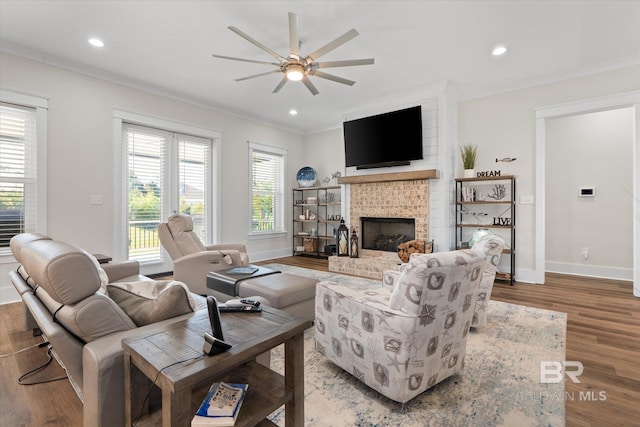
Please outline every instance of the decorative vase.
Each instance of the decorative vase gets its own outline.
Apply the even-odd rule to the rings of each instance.
[[[314,186],[317,178],[316,171],[311,167],[306,166],[300,169],[297,173],[296,178],[298,183],[300,187],[310,187]]]
[[[464,169],[463,174],[463,178],[474,178],[476,177],[475,170],[476,169]]]

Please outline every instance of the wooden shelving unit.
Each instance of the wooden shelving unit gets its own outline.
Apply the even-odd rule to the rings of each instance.
[[[473,178],[456,178],[456,248],[461,249],[469,247],[469,241],[476,230],[485,229],[503,238],[505,242],[505,248],[502,255],[510,258],[509,271],[498,271],[495,279],[509,281],[512,286],[515,280],[515,272],[516,216],[516,176],[504,176]]]
[[[293,255],[324,257],[330,256],[325,251],[325,245],[335,244],[335,236],[332,231],[340,225],[341,201],[340,186],[293,188]],[[313,215],[312,220],[307,212]]]

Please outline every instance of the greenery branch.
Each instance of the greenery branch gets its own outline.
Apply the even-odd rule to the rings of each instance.
[[[474,169],[477,157],[477,146],[473,145],[466,145],[460,148],[461,152],[462,161],[463,163],[464,169]]]

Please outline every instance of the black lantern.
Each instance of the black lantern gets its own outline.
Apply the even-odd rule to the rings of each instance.
[[[337,256],[349,256],[349,228],[345,225],[344,218],[341,218],[340,222],[340,226],[338,227],[337,234]]]
[[[350,257],[353,258],[358,258],[358,244],[359,240],[355,230],[355,227],[352,228],[352,233],[350,239]]]

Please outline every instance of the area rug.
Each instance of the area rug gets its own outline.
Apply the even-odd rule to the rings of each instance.
[[[403,405],[386,398],[357,380],[351,375],[329,361],[314,349],[314,328],[305,331],[305,426],[519,426],[565,426],[564,383],[540,383],[540,361],[565,361],[566,314],[496,301],[491,301],[488,306],[488,326],[481,331],[472,330],[468,340],[464,371],[452,376]],[[374,280],[271,263],[268,267],[292,274],[324,280],[331,280],[348,286],[363,287],[380,285]],[[271,368],[283,374],[283,345],[272,351]],[[284,426],[284,411],[282,407],[268,418],[280,426]]]

